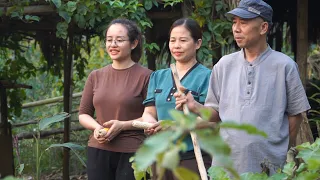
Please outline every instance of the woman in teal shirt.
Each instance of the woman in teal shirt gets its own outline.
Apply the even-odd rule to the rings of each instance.
[[[207,92],[211,70],[200,64],[196,58],[196,52],[201,47],[202,39],[202,33],[199,24],[194,20],[186,18],[176,20],[171,27],[170,32],[169,48],[172,55],[176,61],[176,67],[181,83],[193,96],[195,100],[201,104],[204,104],[207,94]],[[144,102],[145,108],[143,116],[143,121],[155,123],[153,126],[145,131],[149,136],[161,130],[160,124],[158,121],[171,119],[169,112],[171,109],[175,109],[176,103],[174,96],[173,96],[177,89],[173,79],[172,73],[170,68],[155,71],[151,76],[149,82],[147,97]],[[197,164],[193,150],[193,144],[190,136],[183,141],[187,144],[187,152],[181,154],[180,160],[180,166],[187,168],[199,174]],[[207,154],[203,153],[203,159],[207,170],[211,165],[211,157]],[[165,180],[175,179],[171,172],[167,171],[164,176]]]

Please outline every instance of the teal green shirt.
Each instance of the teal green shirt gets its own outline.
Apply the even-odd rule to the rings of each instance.
[[[173,95],[176,91],[176,86],[173,79],[172,73],[170,68],[154,71],[151,75],[149,82],[147,96],[143,104],[146,106],[155,106],[157,111],[157,118],[159,121],[164,120],[170,120],[174,119],[170,116],[169,112],[171,109],[175,109],[175,99]],[[181,80],[181,84],[191,92],[195,100],[200,103],[204,104],[207,94],[211,70],[202,65],[197,63],[187,72]],[[193,150],[193,146],[192,141],[190,136],[183,141],[187,144],[187,151]]]

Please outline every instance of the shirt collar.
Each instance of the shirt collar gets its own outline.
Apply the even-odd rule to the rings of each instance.
[[[252,64],[254,66],[259,64],[268,57],[268,56],[272,51],[271,47],[269,45],[269,43],[265,51],[258,56],[253,62],[249,62],[245,59],[244,48],[241,49],[240,54],[239,56],[241,56],[238,58],[242,59],[243,63],[246,64]]]

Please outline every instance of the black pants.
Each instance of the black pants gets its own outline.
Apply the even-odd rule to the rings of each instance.
[[[129,161],[130,157],[131,157],[135,154],[133,153],[129,153],[113,152],[90,147],[88,147],[87,156],[88,157],[87,164],[87,171],[88,179],[91,180],[135,180],[133,170]]]

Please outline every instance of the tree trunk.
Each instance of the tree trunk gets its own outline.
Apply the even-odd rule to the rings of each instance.
[[[308,44],[308,0],[297,0],[297,29],[296,27],[297,33],[297,39],[296,37],[298,43],[296,43],[297,47],[296,57],[296,61],[298,65],[300,73],[300,77],[304,87],[306,87],[307,73],[307,68]],[[298,145],[305,142],[310,142],[310,143],[314,142],[314,141],[308,120],[305,113],[303,115],[303,121],[300,127],[300,130],[297,137],[296,145]]]

